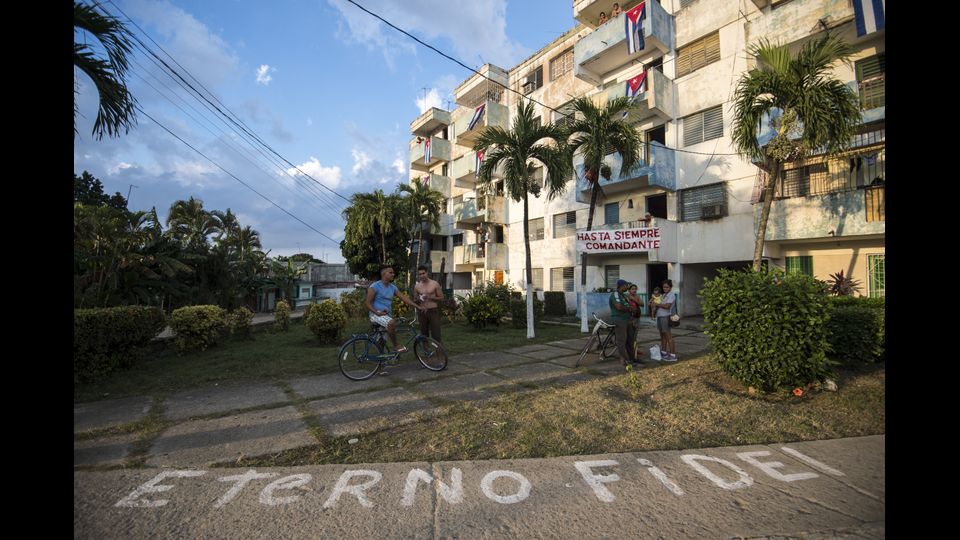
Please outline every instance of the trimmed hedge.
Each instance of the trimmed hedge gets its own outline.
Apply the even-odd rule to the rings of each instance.
[[[291,311],[290,304],[284,299],[277,302],[275,308],[275,320],[274,329],[278,331],[288,331],[290,322],[290,315]]]
[[[706,280],[699,294],[702,298],[702,308],[715,356],[723,370],[746,385],[769,391],[783,387],[798,387],[833,376],[830,367],[834,363],[826,357],[829,347],[827,327],[831,310],[824,284],[811,277],[799,274],[784,274],[778,270],[755,272],[751,270],[737,271],[721,269],[717,278]]]
[[[243,338],[252,338],[252,320],[254,315],[252,311],[245,307],[240,307],[227,313],[225,321],[227,330],[231,336],[232,335]]]
[[[467,321],[477,329],[482,329],[489,325],[498,325],[505,312],[505,305],[495,298],[476,292],[465,297],[460,297],[461,303],[461,309]]]
[[[830,322],[828,326],[828,338],[832,351],[830,357],[849,366],[861,363],[885,360],[885,305],[883,299],[846,296],[830,297],[830,302],[832,309]]]
[[[512,320],[512,326],[518,328],[526,328],[527,322],[526,300],[522,298],[517,298],[511,297],[509,306]],[[534,295],[533,309],[534,313],[534,322],[535,324],[542,319],[544,312],[544,302],[540,300],[538,296]]]
[[[163,311],[159,307],[137,306],[124,306],[111,308],[80,309],[74,310],[74,382],[93,382],[116,370],[128,367],[142,356],[142,349],[166,327]]]
[[[311,305],[309,311],[305,313],[306,325],[319,339],[322,344],[335,344],[339,343],[341,332],[346,327],[347,319],[346,312],[342,305],[337,303],[331,299],[326,299],[319,303]]]
[[[174,341],[177,349],[180,353],[191,351],[202,351],[217,344],[227,329],[225,318],[226,313],[224,309],[214,305],[200,305],[198,306],[188,306],[174,310],[171,316],[171,326],[176,334]]]
[[[556,316],[565,316],[567,313],[565,293],[561,291],[544,291],[544,311],[547,315]]]

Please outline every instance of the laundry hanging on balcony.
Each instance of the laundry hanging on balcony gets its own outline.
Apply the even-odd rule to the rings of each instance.
[[[484,155],[484,150],[480,150],[476,152],[475,167],[475,176],[479,176],[481,166],[482,166]]]
[[[860,37],[885,29],[885,0],[853,0],[857,36]]]
[[[625,24],[626,40],[628,51],[628,55],[643,50],[645,47],[643,31],[643,22],[646,16],[645,9],[645,0],[636,6],[625,12]]]
[[[426,138],[424,141],[424,163],[429,164],[431,160],[430,138]]]
[[[468,131],[473,130],[476,125],[484,114],[485,104],[482,104],[477,107],[473,116],[468,126]]]

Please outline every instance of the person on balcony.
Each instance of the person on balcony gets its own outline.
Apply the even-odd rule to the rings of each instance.
[[[604,11],[599,14],[598,26],[600,26],[604,24],[609,21],[608,20],[607,16]]]
[[[622,12],[619,3],[615,2],[613,5],[613,8],[611,12],[610,18],[613,19],[619,16]]]

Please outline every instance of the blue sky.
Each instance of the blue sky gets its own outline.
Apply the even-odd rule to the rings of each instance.
[[[151,49],[173,66],[160,47],[277,153],[343,197],[380,188],[389,193],[409,178],[409,125],[425,105],[450,108],[451,91],[471,73],[403,35],[344,0],[112,0],[105,8],[123,20],[120,9],[141,28],[127,24]],[[259,231],[264,248],[274,256],[306,251],[331,262],[343,262],[337,244],[343,235],[342,209],[347,203],[308,179],[292,177],[299,173],[265,150],[262,156],[213,114],[138,51],[128,83],[143,110],[251,187],[334,241],[308,228],[238,182],[144,116],[138,114],[138,126],[120,138],[96,140],[90,133],[96,114],[96,94],[88,78],[75,69],[79,110],[74,147],[74,173],[86,170],[102,181],[108,193],[130,194],[130,209],[143,211],[155,206],[163,221],[175,199],[200,198],[207,210],[231,208],[241,222]],[[357,0],[360,4],[473,68],[489,61],[507,70],[575,25],[571,0]],[[76,33],[76,40],[91,39]]]

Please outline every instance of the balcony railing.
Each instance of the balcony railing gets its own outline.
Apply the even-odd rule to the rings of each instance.
[[[867,110],[874,109],[885,106],[885,76],[880,76],[858,83],[861,105],[861,110]]]
[[[414,135],[427,136],[432,134],[442,127],[451,124],[451,116],[449,111],[433,107],[423,113],[411,123],[411,131]]]
[[[452,145],[450,141],[439,137],[430,137],[431,153],[431,158],[429,163],[425,162],[425,142],[422,137],[418,143],[417,138],[412,139],[410,145],[410,159],[411,169],[426,172],[433,166],[443,161],[450,161]]]
[[[822,156],[815,156],[807,159],[803,165],[788,164],[789,169],[785,170],[775,193],[775,198],[779,199],[810,196],[819,196],[865,188],[871,186],[881,186],[885,184],[885,146],[876,146],[856,150],[837,157],[826,159]],[[767,174],[758,175],[754,190],[754,202],[759,202],[763,200],[762,186],[767,183]]]
[[[609,180],[600,176],[599,184],[606,194],[610,195],[628,190],[654,186],[658,186],[672,191],[676,191],[675,150],[655,142],[644,145],[641,158],[630,171],[621,178],[620,171],[622,160],[618,153],[607,155],[603,163],[611,167],[611,175]],[[576,198],[577,202],[589,202],[591,186],[585,177],[582,157],[577,157],[574,162],[577,181],[577,189]]]
[[[638,122],[656,116],[668,121],[674,118],[674,93],[675,85],[674,81],[665,75],[658,69],[647,69],[646,90],[635,98],[633,102],[635,108],[629,113],[628,122]],[[626,96],[626,81],[616,85],[607,92],[607,100]]]
[[[597,85],[602,84],[607,75],[625,66],[634,60],[654,57],[656,51],[665,54],[670,53],[674,30],[674,19],[658,2],[646,1],[646,16],[642,24],[644,37],[644,49],[634,54],[627,54],[625,23],[626,14],[624,13],[602,25],[576,43],[574,47],[574,75],[582,80]],[[627,3],[623,9],[629,9],[631,3]]]

